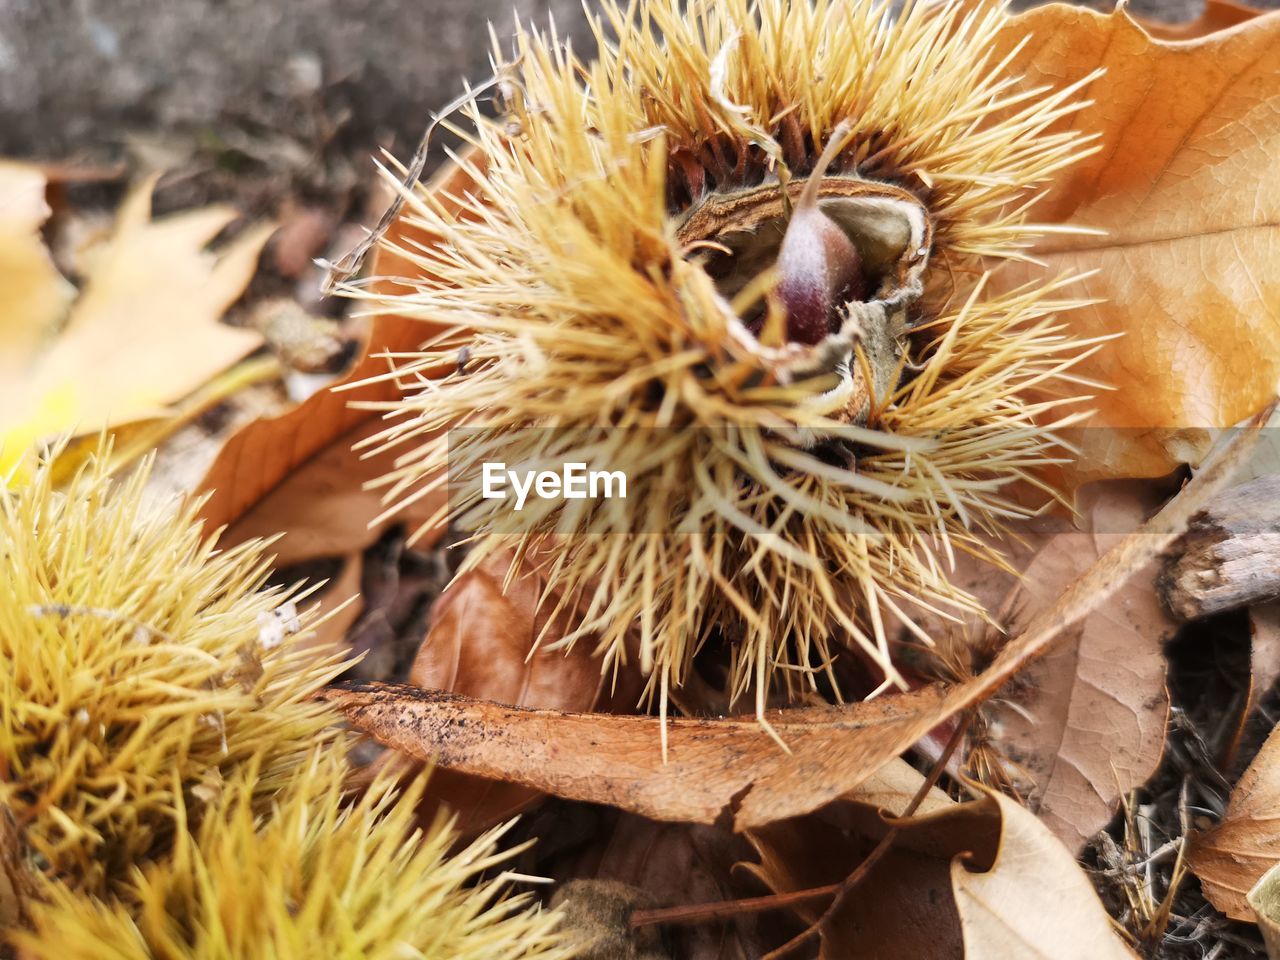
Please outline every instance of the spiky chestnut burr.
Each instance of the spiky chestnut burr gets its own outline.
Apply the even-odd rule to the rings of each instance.
[[[1042,228],[1026,221],[1026,206],[1056,172],[1092,148],[1087,135],[1047,131],[1074,108],[1077,88],[1022,90],[988,52],[1006,14],[998,6],[967,14],[958,3],[908,4],[895,21],[868,0],[728,0],[712,3],[606,3],[595,60],[585,64],[550,39],[521,33],[513,62],[499,72],[506,114],[497,124],[474,114],[473,154],[462,162],[473,182],[457,213],[423,190],[407,195],[406,217],[439,242],[397,250],[417,271],[394,279],[402,297],[350,291],[448,330],[416,355],[396,358],[406,396],[391,406],[382,445],[404,451],[384,485],[393,504],[446,482],[446,461],[462,475],[487,460],[534,464],[580,461],[628,473],[628,497],[587,508],[572,500],[531,503],[519,514],[470,488],[453,499],[454,518],[482,535],[470,563],[513,543],[525,566],[537,561],[565,603],[583,611],[577,637],[599,635],[606,670],[625,655],[627,636],[639,634],[642,666],[663,706],[710,634],[731,641],[735,696],[754,686],[760,713],[773,681],[813,680],[841,647],[857,647],[896,683],[885,619],[890,612],[911,629],[911,609],[972,610],[977,603],[947,579],[948,558],[961,549],[1000,562],[984,540],[1029,511],[1005,491],[1062,455],[1054,430],[1072,420],[1082,389],[1067,371],[1093,345],[1072,341],[1052,315],[1073,306],[1058,277],[996,297],[985,295],[984,270],[1018,257]],[[453,375],[428,380],[464,356]]]
[[[368,960],[565,960],[574,954],[555,930],[559,915],[536,908],[526,895],[510,896],[506,877],[492,873],[518,851],[496,852],[504,827],[487,833],[458,852],[449,852],[456,838],[443,817],[424,831],[414,828],[422,779],[398,795],[390,777],[381,777],[354,802],[345,796],[346,761],[342,749],[327,747],[304,757],[280,790],[268,816],[261,815],[256,772],[251,766],[229,781],[195,829],[179,806],[173,854],[138,870],[110,901],[56,884],[47,886],[46,901],[33,907],[33,928],[11,936],[25,960],[101,960],[105,944],[114,960],[235,960],[260,956],[283,960],[311,960],[318,957],[359,957]]]
[[[168,851],[181,809],[194,818],[225,781],[251,762],[258,773],[252,791],[264,806],[315,746],[337,737],[330,712],[310,698],[345,666],[336,656],[301,648],[287,632],[298,625],[286,591],[263,589],[268,561],[259,542],[219,552],[194,517],[198,503],[150,509],[143,503],[147,466],[119,483],[108,478],[104,448],[64,490],[56,489],[50,460],[41,464],[27,485],[0,489],[0,808],[11,814],[24,861],[37,873],[81,890],[103,892],[130,877],[137,866]]]

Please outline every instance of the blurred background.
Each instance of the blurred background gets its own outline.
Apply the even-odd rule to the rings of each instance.
[[[409,154],[432,110],[459,93],[463,78],[476,82],[488,75],[490,22],[504,41],[515,18],[544,25],[551,17],[564,34],[581,36],[584,17],[578,0],[49,0],[0,0],[0,155],[83,162],[158,161],[183,152],[250,182],[267,170],[275,179],[284,171],[300,186],[330,186],[351,162],[364,169],[366,156],[380,145]],[[1171,20],[1195,17],[1204,0],[1133,0],[1134,12]]]

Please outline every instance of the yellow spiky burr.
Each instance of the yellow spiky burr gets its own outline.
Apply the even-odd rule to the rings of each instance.
[[[354,801],[347,796],[345,751],[330,746],[313,751],[294,769],[263,816],[258,794],[258,771],[251,766],[231,780],[195,827],[180,808],[172,855],[138,869],[110,900],[57,884],[46,885],[44,901],[33,908],[32,927],[11,938],[27,960],[99,960],[107,944],[115,960],[238,960],[249,957],[307,960],[317,957],[358,957],[370,960],[567,960],[573,953],[557,930],[558,914],[541,909],[525,894],[510,896],[510,880],[500,869],[519,849],[497,850],[506,826],[489,832],[457,851],[449,819],[440,817],[424,831],[415,825],[422,778],[400,793],[394,777],[380,777]]]
[[[522,32],[498,79],[505,116],[490,122],[473,110],[468,193],[447,204],[424,190],[407,193],[404,217],[439,242],[395,250],[413,269],[392,284],[402,294],[349,290],[383,308],[445,329],[417,354],[395,358],[405,396],[386,407],[390,423],[378,443],[401,454],[384,483],[392,505],[477,473],[486,461],[535,465],[581,461],[627,474],[627,499],[593,503],[538,499],[517,513],[465,481],[454,490],[451,517],[478,536],[469,563],[514,545],[519,568],[537,565],[560,603],[577,612],[579,628],[561,642],[597,637],[605,669],[617,668],[632,636],[662,711],[708,637],[724,637],[733,649],[731,693],[754,691],[759,715],[771,691],[813,683],[840,650],[852,648],[879,667],[884,687],[902,682],[891,657],[890,616],[928,643],[912,616],[978,608],[947,574],[960,550],[1001,562],[990,542],[1034,509],[1008,491],[1023,484],[1052,499],[1039,472],[1065,455],[1055,432],[1079,416],[1086,389],[1069,371],[1094,344],[1073,340],[1054,315],[1077,305],[1059,276],[993,297],[985,276],[1051,228],[1029,222],[1025,210],[1057,172],[1093,148],[1090,136],[1050,128],[1077,107],[1078,87],[1025,90],[989,52],[1006,15],[998,4],[970,13],[960,3],[908,4],[895,20],[878,3],[819,0],[605,3],[594,60],[582,62],[551,38]]]
[[[136,867],[168,852],[181,809],[196,819],[205,802],[249,762],[257,769],[253,794],[265,804],[315,746],[338,737],[330,712],[311,698],[346,666],[339,656],[299,645],[301,621],[289,591],[264,588],[269,565],[260,542],[220,551],[195,519],[196,503],[149,506],[143,493],[149,466],[118,482],[109,478],[104,447],[63,490],[55,486],[51,459],[43,461],[25,486],[0,487],[0,807],[12,821],[21,859],[34,874],[85,892],[105,893],[130,876]]]

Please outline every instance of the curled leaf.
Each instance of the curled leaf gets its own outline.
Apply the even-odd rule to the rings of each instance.
[[[1135,955],[1121,942],[1091,883],[1072,855],[1037,817],[1006,796],[992,793],[1001,819],[999,846],[993,863],[986,869],[972,870],[972,865],[954,860],[949,868],[963,935],[965,956],[985,960],[1021,960],[1028,957],[1063,960],[1087,957],[1091,960],[1131,960]]]
[[[760,861],[748,868],[775,893],[787,893],[840,883],[867,857],[892,826],[899,830],[892,845],[841,905],[822,932],[820,960],[840,960],[847,957],[928,957],[932,960],[961,960],[964,956],[960,920],[951,891],[951,861],[960,855],[981,866],[992,864],[1001,822],[994,802],[985,799],[902,820],[886,820],[864,804],[841,802],[804,817],[785,820],[748,833]],[[829,901],[809,901],[796,909],[805,925],[816,922]]]

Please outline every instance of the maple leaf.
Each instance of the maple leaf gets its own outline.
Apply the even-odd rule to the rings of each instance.
[[[20,373],[0,379],[0,473],[20,462],[37,441],[61,433],[93,434],[106,427],[168,416],[168,406],[188,395],[260,345],[258,333],[221,324],[220,316],[241,295],[255,268],[258,254],[272,230],[268,224],[249,229],[215,256],[204,247],[238,215],[228,207],[211,207],[152,221],[150,213],[151,180],[133,192],[119,210],[114,235],[89,265],[87,280],[57,338],[45,351],[31,352],[30,336],[24,333],[18,347],[30,357]],[[11,282],[6,274],[0,288]]]

